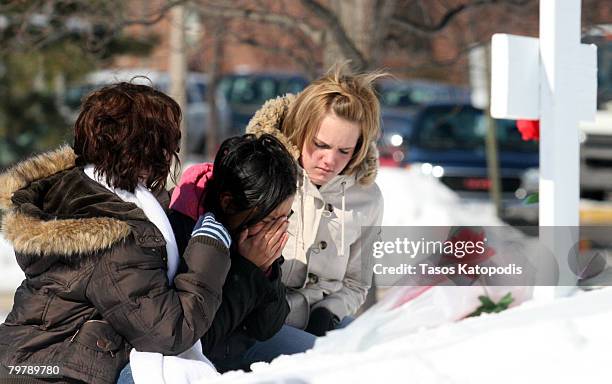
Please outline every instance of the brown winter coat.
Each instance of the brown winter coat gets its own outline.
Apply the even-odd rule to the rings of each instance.
[[[203,236],[192,238],[183,256],[188,270],[177,274],[170,288],[166,274],[166,254],[165,241],[159,231],[134,204],[125,202],[86,176],[81,167],[75,167],[75,154],[68,146],[28,160],[0,176],[0,207],[6,210],[2,225],[3,234],[12,243],[19,264],[27,276],[16,292],[14,305],[4,324],[0,324],[0,365],[59,365],[64,377],[92,383],[115,383],[120,370],[128,362],[130,348],[169,355],[181,353],[195,343],[208,329],[220,304],[222,288],[230,263],[228,250],[219,241]],[[166,192],[157,197],[166,209],[168,200]]]

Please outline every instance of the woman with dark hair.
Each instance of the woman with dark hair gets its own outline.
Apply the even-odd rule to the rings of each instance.
[[[280,281],[282,260],[281,251],[288,239],[287,228],[296,189],[297,169],[295,162],[280,142],[271,135],[245,135],[228,139],[221,145],[213,164],[204,163],[193,166],[186,170],[172,195],[170,218],[180,253],[189,248],[190,237],[195,234],[206,233],[215,229],[201,225],[207,222],[213,225],[223,223],[233,244],[230,249],[231,266],[223,288],[222,302],[209,329],[201,339],[203,352],[214,364],[218,370],[223,372],[234,369],[248,369],[251,363],[258,361],[256,357],[248,354],[250,347],[258,341],[267,340],[281,329],[289,312],[284,285]],[[121,373],[117,384],[147,382],[156,375],[134,365],[134,359]],[[208,377],[209,373],[204,371],[200,374],[191,366],[179,366],[172,364],[172,369],[163,368],[163,376],[174,377],[183,377],[187,375],[200,379]]]
[[[211,212],[227,225],[235,244],[230,251],[232,263],[223,291],[222,303],[209,330],[202,339],[203,351],[221,372],[233,369],[248,369],[251,363],[259,361],[257,357],[248,353],[255,342],[269,339],[281,329],[289,312],[285,288],[281,281],[282,250],[288,239],[287,228],[297,184],[297,167],[292,157],[282,144],[271,135],[246,135],[227,140],[222,144],[213,165],[208,163],[195,165],[186,170],[179,185],[174,191],[171,204],[172,212],[170,216],[180,249],[186,244],[196,219],[206,212]]]
[[[95,91],[85,99],[74,129],[74,148],[66,147],[27,160],[0,175],[0,205],[5,211],[2,226],[4,234],[14,247],[17,260],[27,277],[16,291],[12,310],[0,328],[0,372],[11,366],[48,366],[47,379],[65,382],[114,383],[133,349],[175,356],[193,347],[210,327],[221,300],[221,289],[230,266],[229,249],[231,242],[224,227],[213,219],[200,220],[183,253],[183,267],[178,271],[179,251],[166,213],[169,197],[163,188],[179,149],[181,110],[172,99],[148,86],[120,83]]]

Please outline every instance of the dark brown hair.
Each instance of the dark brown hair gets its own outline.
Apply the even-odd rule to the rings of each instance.
[[[164,188],[168,177],[173,159],[177,160],[181,135],[180,131],[181,111],[179,106],[173,99],[149,86],[122,82],[104,87],[91,93],[85,98],[74,128],[74,150],[77,156],[77,165],[94,164],[96,173],[103,175],[109,185],[133,192],[139,182],[143,182],[148,188],[155,189]]]

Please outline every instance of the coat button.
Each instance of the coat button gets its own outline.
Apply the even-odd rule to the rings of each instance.
[[[325,241],[321,241],[320,244],[319,243],[321,249],[323,250],[327,248],[327,242]]]
[[[109,350],[108,349],[109,343],[107,340],[103,339],[98,339],[97,342],[97,346],[101,349],[105,351]]]
[[[308,281],[309,283],[314,284],[318,283],[319,279],[317,275],[313,273],[308,273]]]
[[[327,206],[326,210],[330,212],[331,213],[333,213],[333,209],[334,211],[332,204],[328,203]]]

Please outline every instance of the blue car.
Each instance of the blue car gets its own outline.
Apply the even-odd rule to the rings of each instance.
[[[299,74],[289,73],[234,73],[223,76],[220,81],[219,86],[227,101],[231,110],[231,126],[230,131],[231,135],[238,135],[243,134],[248,123],[255,113],[267,100],[290,93],[295,94],[300,92],[308,85],[309,81],[303,76]]]
[[[486,121],[483,111],[468,104],[429,104],[421,107],[415,115],[409,137],[405,138],[408,146],[402,165],[419,168],[423,173],[431,175],[464,197],[486,198],[491,184],[487,171],[485,140],[487,130]],[[523,141],[514,120],[495,120],[502,195],[505,206],[520,204],[526,193],[521,188],[521,178],[527,169],[538,167],[539,162],[538,143],[531,141]]]
[[[420,80],[407,80],[385,79],[377,83],[376,88],[380,97],[381,109],[381,123],[382,130],[378,145],[381,163],[386,166],[400,166],[404,159],[408,143],[404,139],[410,135],[414,122],[414,118],[419,106],[433,102],[456,103],[467,103],[470,99],[470,93],[469,89],[452,85],[430,81]]]

